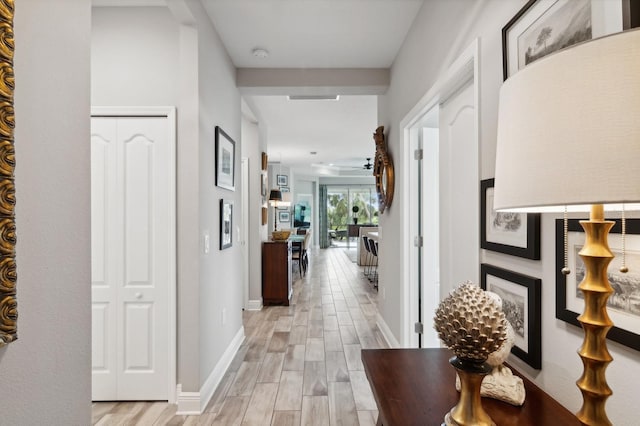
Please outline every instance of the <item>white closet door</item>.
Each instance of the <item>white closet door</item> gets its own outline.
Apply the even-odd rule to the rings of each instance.
[[[163,117],[92,118],[92,222],[93,318],[93,400],[168,400],[168,285],[170,279],[168,265],[174,260],[169,258],[169,210],[175,208],[170,201],[169,161],[173,161],[168,142],[168,119]]]
[[[470,280],[478,284],[479,272],[478,268],[479,260],[479,193],[478,189],[479,175],[479,155],[476,135],[475,114],[474,87],[471,83],[449,98],[441,107],[439,116],[440,160],[440,289],[442,299],[463,281]]]

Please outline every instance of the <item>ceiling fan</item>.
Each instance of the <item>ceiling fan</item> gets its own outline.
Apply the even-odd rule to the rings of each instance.
[[[366,158],[367,162],[367,163],[363,165],[363,169],[367,170],[371,170],[373,166],[373,164],[371,162],[371,158]]]

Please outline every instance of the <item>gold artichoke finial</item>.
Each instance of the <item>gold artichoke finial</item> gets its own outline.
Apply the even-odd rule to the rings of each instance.
[[[434,322],[434,327],[439,337],[450,350],[459,358],[473,361],[484,362],[490,354],[501,347],[506,338],[506,319],[501,307],[481,289],[469,281],[462,284],[440,303],[435,313]]]

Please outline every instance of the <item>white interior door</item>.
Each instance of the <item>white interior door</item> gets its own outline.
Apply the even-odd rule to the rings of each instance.
[[[441,297],[445,297],[453,289],[466,279],[477,283],[479,275],[479,194],[479,160],[475,111],[474,86],[471,82],[449,98],[441,107],[439,124],[440,152],[440,269]]]
[[[175,183],[174,174],[175,154],[170,139],[170,126],[168,117],[93,117],[91,139],[92,195],[92,338],[93,400],[169,400],[170,344],[168,330],[170,326],[169,291],[175,279],[175,265],[174,206]]]

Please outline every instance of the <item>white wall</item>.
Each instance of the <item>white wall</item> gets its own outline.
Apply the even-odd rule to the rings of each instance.
[[[1,423],[9,425],[71,425],[90,424],[91,365],[89,355],[91,351],[90,274],[90,199],[89,140],[90,0],[62,0],[54,2],[35,0],[22,0],[16,3],[15,36],[15,96],[16,184],[17,262],[18,340],[0,349],[0,393],[2,397]]]
[[[493,177],[495,162],[495,146],[497,123],[498,94],[502,81],[501,29],[524,4],[524,0],[513,1],[489,0],[483,2],[431,0],[423,6],[392,68],[392,82],[388,93],[379,100],[379,118],[389,131],[388,140],[397,171],[402,169],[399,123],[451,63],[476,37],[480,37],[480,167],[481,179]],[[532,261],[488,251],[481,251],[481,261],[542,279],[542,369],[538,371],[530,368],[516,357],[510,356],[509,361],[572,412],[579,410],[582,399],[575,382],[582,372],[582,365],[576,351],[582,342],[582,331],[555,318],[555,249],[554,216],[544,215],[542,221],[542,257],[540,261]],[[394,253],[402,253],[399,233],[390,231],[401,229],[401,214],[398,210],[404,196],[402,187],[397,184],[394,205],[380,217],[384,237],[380,249],[380,288],[386,287],[386,298],[380,302],[381,315],[396,337],[400,339],[401,303],[399,257]],[[637,383],[633,378],[640,374],[640,353],[609,341],[608,345],[614,359],[607,371],[607,380],[614,393],[607,403],[607,413],[614,424],[628,426],[637,424],[635,405],[637,401]]]
[[[239,92],[235,86],[235,69],[204,9],[199,1],[188,1],[198,30],[198,62],[200,106],[199,116],[200,200],[200,233],[209,232],[213,244],[209,255],[201,256],[200,271],[200,378],[201,386],[211,373],[234,337],[243,326],[242,321],[243,293],[242,249],[238,242],[238,228],[241,224],[241,142],[241,105]],[[235,142],[235,192],[215,186],[215,125],[221,127]],[[233,221],[233,247],[219,251],[220,225],[220,202],[223,198],[234,202]],[[226,319],[223,325],[223,309]]]
[[[248,298],[251,308],[255,309],[262,304],[262,258],[261,251],[262,241],[267,240],[267,225],[262,225],[262,207],[268,205],[262,201],[261,188],[262,173],[267,173],[262,171],[262,154],[265,150],[261,148],[260,129],[254,118],[243,115],[242,120],[242,140],[243,156],[249,158],[249,223],[247,233],[247,239],[249,258],[249,271],[247,271],[249,282],[249,291]]]
[[[92,105],[176,105],[178,120],[177,162],[178,270],[178,381],[184,392],[198,392],[221,360],[223,354],[242,327],[242,254],[236,229],[241,223],[241,178],[240,97],[235,85],[235,69],[199,1],[186,0],[170,3],[171,8],[155,7],[94,8],[92,39]],[[214,128],[217,124],[236,141],[235,191],[228,191],[215,186]],[[233,247],[219,251],[220,198],[234,201]],[[209,233],[211,250],[207,255],[203,250],[203,235]],[[225,323],[221,320],[225,310]]]
[[[128,105],[132,106],[147,105],[177,105],[179,86],[176,82],[178,77],[179,28],[175,19],[167,7],[129,7],[125,9],[116,7],[99,7],[93,9],[91,65],[92,78],[91,87],[91,101],[94,106]]]

